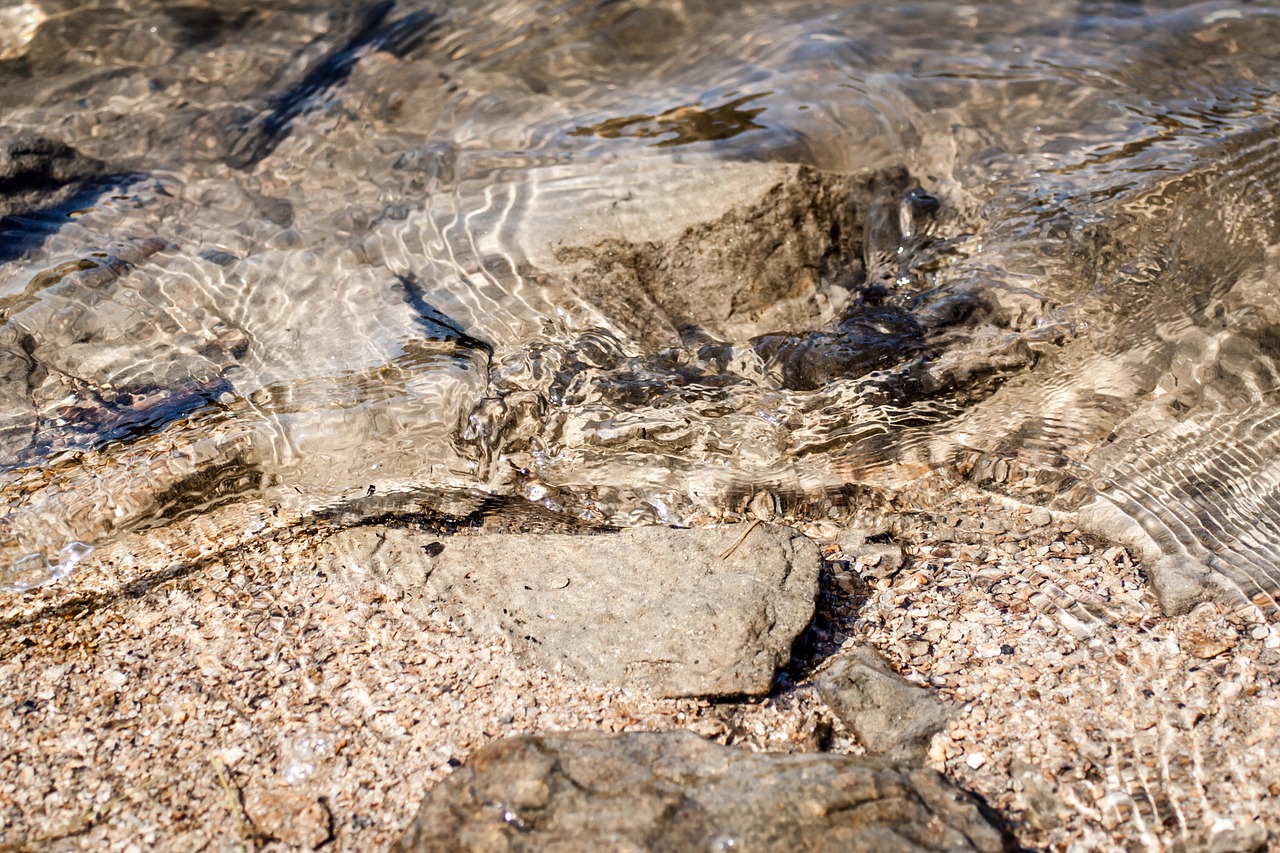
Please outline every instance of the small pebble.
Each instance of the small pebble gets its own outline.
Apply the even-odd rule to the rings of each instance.
[[[757,520],[766,522],[772,521],[777,513],[777,507],[775,498],[772,494],[763,491],[755,494],[750,503],[748,509],[749,514]]]

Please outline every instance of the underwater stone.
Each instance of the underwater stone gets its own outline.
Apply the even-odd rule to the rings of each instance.
[[[911,683],[891,669],[886,660],[870,647],[859,647],[837,657],[822,672],[816,681],[819,694],[845,726],[854,732],[869,754],[884,756],[896,760],[919,762],[923,760],[932,737],[946,725],[952,714],[952,708],[933,691]]]

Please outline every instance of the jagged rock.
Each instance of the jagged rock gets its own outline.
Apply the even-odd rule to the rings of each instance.
[[[401,851],[441,851],[650,850],[845,851],[1003,850],[1002,834],[983,817],[975,802],[933,770],[904,768],[869,757],[826,754],[758,754],[721,746],[687,732],[622,734],[572,733],[507,738],[477,751],[465,765],[429,792],[412,826],[396,847]]]
[[[696,530],[649,527],[602,535],[492,535],[440,537],[410,530],[369,527],[346,530],[332,537],[321,550],[320,565],[340,575],[369,572],[429,605],[444,608],[464,627],[479,634],[504,632],[522,659],[574,678],[601,684],[638,687],[666,696],[714,696],[766,693],[779,666],[788,660],[792,643],[813,617],[820,558],[816,545],[786,526],[757,525],[730,551],[745,529],[741,526]]]
[[[823,670],[816,682],[819,693],[847,728],[853,731],[870,754],[906,761],[921,761],[927,751],[930,739],[945,726],[953,710],[931,690],[912,684],[895,672],[876,651],[868,647],[858,647],[839,656]]]
[[[901,569],[905,561],[905,555],[901,544],[888,538],[888,526],[885,519],[860,519],[841,532],[836,542],[845,556],[857,560],[859,573],[876,578],[890,578]]]

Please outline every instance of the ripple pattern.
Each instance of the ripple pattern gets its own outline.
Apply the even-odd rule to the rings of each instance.
[[[1269,5],[1148,3],[917,5],[762,0],[730,8],[713,0],[363,3],[337,12],[304,1],[177,10],[149,1],[91,12],[82,32],[38,3],[16,6],[17,34],[0,43],[7,125],[0,153],[0,486],[3,565],[56,567],[72,543],[92,543],[214,502],[252,498],[299,515],[459,496],[517,498],[588,522],[693,523],[763,491],[820,516],[858,495],[926,494],[962,477],[1042,503],[1085,508],[1100,532],[1140,546],[1169,610],[1225,593],[1248,607],[1271,607],[1277,590],[1276,413],[1280,305],[1274,296],[1279,168],[1275,43],[1280,17]]]

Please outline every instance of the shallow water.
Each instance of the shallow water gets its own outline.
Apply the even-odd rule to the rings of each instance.
[[[825,516],[871,492],[930,491],[961,477],[1071,509],[1152,559],[1165,606],[1177,610],[1211,589],[1270,606],[1280,540],[1276,443],[1280,303],[1275,285],[1279,8],[1263,3],[632,2],[377,3],[335,13],[325,4],[9,4],[0,55],[4,124],[0,185],[0,484],[5,587],[21,590],[67,573],[88,545],[230,501],[258,498],[269,513],[468,512],[504,496],[598,523],[680,523],[743,510],[757,492],[802,515]]]

